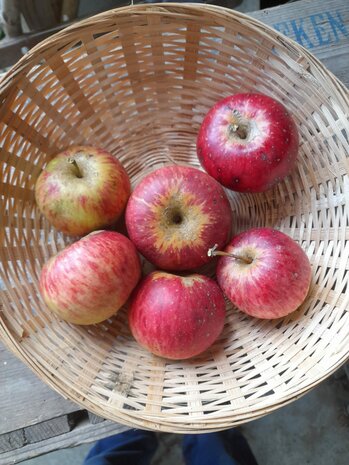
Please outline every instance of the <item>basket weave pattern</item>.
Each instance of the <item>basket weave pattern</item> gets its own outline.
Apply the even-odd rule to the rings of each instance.
[[[293,400],[325,378],[347,359],[349,344],[349,294],[347,290],[349,261],[348,169],[349,135],[347,91],[321,64],[302,48],[257,21],[225,9],[206,6],[163,4],[129,7],[111,11],[72,26],[41,43],[21,60],[0,82],[0,141],[1,193],[0,267],[1,291],[0,334],[6,345],[46,382],[65,396],[99,415],[131,426],[177,432],[211,431],[226,428],[263,415]],[[134,187],[146,173],[165,164],[178,163],[199,167],[195,147],[197,130],[207,110],[218,100],[237,91],[255,91],[265,93],[283,102],[294,116],[300,130],[301,146],[297,168],[291,176],[267,193],[255,195],[228,192],[234,217],[234,233],[255,226],[275,227],[294,238],[305,250],[312,264],[313,279],[309,296],[299,310],[282,320],[264,321],[245,316],[227,303],[227,316],[224,331],[212,348],[200,356],[185,362],[172,362],[153,356],[140,348],[130,335],[126,320],[126,309],[121,310],[114,318],[96,326],[80,327],[60,321],[46,309],[38,290],[38,276],[45,261],[73,240],[53,229],[39,213],[34,201],[34,187],[38,174],[53,155],[71,145],[98,145],[112,152],[125,166]]]

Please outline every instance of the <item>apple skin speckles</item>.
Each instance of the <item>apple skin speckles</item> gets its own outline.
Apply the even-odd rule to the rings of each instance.
[[[297,126],[289,113],[281,103],[266,95],[249,93],[231,95],[216,103],[206,115],[201,125],[197,139],[197,155],[204,170],[224,186],[235,191],[256,193],[268,190],[291,173],[295,166],[299,147],[299,138]]]

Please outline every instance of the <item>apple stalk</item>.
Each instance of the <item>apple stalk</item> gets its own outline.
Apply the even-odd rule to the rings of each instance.
[[[232,137],[236,137],[243,140],[247,138],[249,131],[249,127],[248,123],[243,124],[242,119],[242,117],[239,111],[235,109],[234,109],[232,113],[233,113],[233,121],[228,127],[229,135]]]
[[[83,177],[80,169],[78,164],[74,158],[69,158],[68,161],[71,165],[72,163],[75,168],[77,177],[80,178],[82,178]]]
[[[207,254],[209,257],[220,256],[228,256],[237,260],[239,260],[245,263],[246,264],[251,264],[253,261],[253,259],[239,255],[222,251],[218,250],[216,250],[218,246],[216,243],[213,247],[208,250]]]

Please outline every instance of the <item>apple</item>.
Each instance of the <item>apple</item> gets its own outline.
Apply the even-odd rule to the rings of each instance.
[[[129,324],[132,334],[139,344],[154,354],[166,358],[175,360],[189,358],[199,354],[209,348],[218,337],[223,329],[225,316],[225,302],[222,291],[214,280],[203,275],[195,274],[184,277],[161,271],[154,271],[142,280],[133,293],[129,310]]]
[[[285,234],[272,228],[255,228],[236,235],[231,241],[224,251],[219,251],[214,247],[208,251],[210,256],[223,255],[218,261],[216,272],[218,283],[229,300],[240,310],[254,317],[268,319],[280,318],[287,315],[297,309],[306,298],[311,283],[311,268],[309,260],[301,247],[295,241]]]
[[[187,270],[196,268],[208,262],[207,249],[212,243],[217,242],[220,247],[224,247],[230,238],[232,219],[230,204],[222,186],[204,172],[192,167],[177,165],[169,165],[156,170],[147,175],[136,187],[129,199],[125,215],[128,234],[141,254],[157,267],[166,270]]]
[[[96,231],[86,236],[64,249],[56,255],[50,258],[42,268],[39,285],[41,294],[49,309],[68,322],[80,325],[86,325],[98,323],[110,317],[123,306],[140,279],[141,273],[140,260],[135,247],[127,237],[112,231]]]
[[[251,93],[240,93],[225,98],[215,104],[204,118],[199,131],[197,141],[197,155],[204,169],[213,177],[224,186],[235,191],[256,193],[266,191],[290,174],[295,165],[299,146],[299,139],[297,127],[289,112],[281,103],[266,95]]]
[[[127,173],[120,162],[108,152],[99,148],[88,146],[71,147],[55,156],[40,174],[35,185],[35,197],[38,208],[51,224],[58,230],[70,235],[84,235],[94,230],[102,228],[115,222],[124,210],[130,194],[130,181]]]

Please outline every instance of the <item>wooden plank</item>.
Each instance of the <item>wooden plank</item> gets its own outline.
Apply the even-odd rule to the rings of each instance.
[[[309,0],[303,0],[284,5],[251,13],[249,15],[271,26],[283,34],[294,40],[306,48],[324,63],[327,68],[331,71],[347,86],[349,86],[349,2],[338,0],[319,1]]]
[[[105,419],[93,413],[89,412],[86,413],[88,413],[88,417],[91,424],[97,424],[102,422],[106,420]]]
[[[234,8],[236,11],[240,11],[241,12],[246,13],[259,10],[260,8],[260,0],[244,0],[240,3]]]
[[[73,20],[77,17],[79,5],[79,0],[63,0],[62,7],[61,16],[61,20],[64,22],[71,21]]]
[[[0,419],[0,434],[11,432],[32,425],[80,410],[80,408],[77,404],[65,399],[45,384],[25,365],[8,351],[0,343],[0,410],[1,414]]]
[[[17,450],[7,452],[0,454],[0,465],[6,465],[13,464],[44,454],[57,450],[69,447],[73,447],[82,444],[93,442],[102,438],[122,432],[130,428],[128,428],[110,421],[106,421],[96,424],[92,424],[86,419],[79,424],[70,432],[42,441],[38,443],[25,445]]]
[[[11,66],[17,62],[23,55],[22,51],[23,49],[28,50],[35,46],[38,43],[67,26],[67,24],[61,24],[53,28],[43,31],[32,33],[27,33],[17,38],[13,38],[9,39],[6,38],[0,41],[0,69],[6,68]]]
[[[0,454],[14,450],[18,449],[24,446],[25,444],[24,430],[23,429],[15,431],[1,435],[0,436]]]
[[[65,415],[55,418],[21,429],[0,435],[0,454],[19,449],[28,444],[34,444],[59,435],[70,432],[76,424],[83,412],[81,412]]]
[[[60,22],[62,4],[62,0],[21,0],[20,5],[20,9],[23,16],[30,30],[34,31],[37,30],[42,30],[54,27]]]
[[[27,444],[32,444],[54,437],[71,431],[75,424],[74,418],[76,418],[75,413],[71,414],[65,415],[59,417],[53,418],[49,420],[24,428],[24,434]]]
[[[2,12],[1,10],[2,16],[3,24],[6,36],[10,37],[14,37],[19,36],[22,32],[20,17],[19,0],[2,0]]]
[[[23,56],[24,52],[32,48],[40,42],[63,29],[73,23],[61,23],[51,28],[35,32],[26,33],[16,38],[6,38],[0,41],[0,69],[8,68],[13,65]],[[129,0],[119,0],[119,7],[129,5]],[[96,13],[100,12],[102,8],[98,8]],[[80,20],[85,18],[79,18]]]

